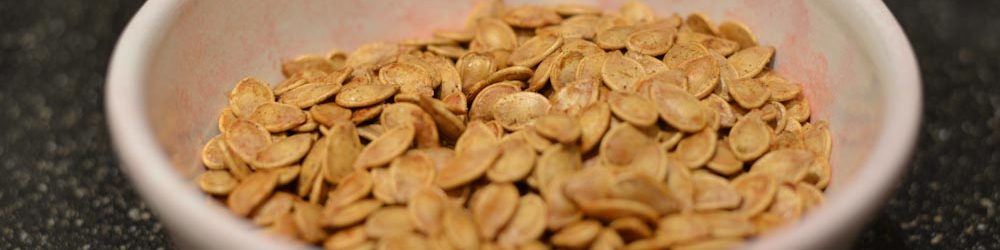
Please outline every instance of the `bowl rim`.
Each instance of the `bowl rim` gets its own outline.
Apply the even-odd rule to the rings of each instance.
[[[144,4],[126,27],[115,48],[110,63],[105,91],[107,117],[114,148],[121,162],[120,166],[143,197],[167,226],[171,236],[183,240],[175,244],[192,243],[196,246],[217,249],[309,249],[303,243],[259,237],[253,225],[246,220],[229,215],[228,211],[220,206],[205,206],[206,201],[202,194],[174,170],[147,121],[143,82],[150,72],[153,57],[178,16],[180,10],[189,0],[153,0]],[[855,174],[854,185],[847,185],[827,198],[828,202],[796,226],[783,228],[780,233],[771,234],[753,242],[749,247],[753,249],[817,249],[843,239],[835,237],[849,231],[848,242],[855,236],[846,225],[861,218],[867,221],[890,193],[906,167],[915,143],[920,122],[921,100],[921,84],[916,60],[910,44],[897,21],[882,1],[849,0],[838,3],[859,12],[856,17],[868,22],[877,31],[874,35],[886,50],[889,65],[895,65],[894,70],[888,71],[882,85],[884,93],[894,93],[885,97],[886,114],[870,155]],[[170,199],[158,199],[152,197],[170,197]]]

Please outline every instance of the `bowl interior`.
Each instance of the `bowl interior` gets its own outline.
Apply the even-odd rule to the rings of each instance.
[[[192,178],[202,171],[199,152],[203,143],[219,133],[215,126],[218,113],[226,104],[225,94],[241,78],[252,76],[276,85],[281,79],[280,62],[307,53],[323,54],[335,48],[349,51],[364,43],[375,41],[392,41],[415,37],[428,37],[434,29],[459,29],[474,1],[425,0],[421,1],[361,0],[339,1],[298,1],[294,2],[257,0],[220,0],[216,1],[181,1],[164,27],[162,40],[152,47],[145,75],[141,109],[147,114],[143,119],[150,125],[157,144],[178,175],[164,178]],[[828,192],[832,195],[847,186],[858,185],[856,173],[872,164],[864,164],[870,157],[876,139],[884,129],[889,99],[884,84],[892,65],[881,65],[873,55],[886,52],[883,43],[855,28],[857,21],[844,21],[850,18],[834,4],[823,1],[747,0],[698,1],[694,0],[647,1],[661,17],[677,12],[683,16],[696,11],[705,13],[717,22],[730,19],[745,22],[753,31],[761,43],[777,47],[775,69],[791,81],[803,84],[811,107],[813,120],[828,120],[834,138],[832,162],[833,178]],[[617,8],[621,1],[579,1],[609,9]],[[507,1],[512,5],[526,1]]]

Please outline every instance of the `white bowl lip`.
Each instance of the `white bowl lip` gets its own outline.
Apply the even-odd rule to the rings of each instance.
[[[307,249],[303,244],[260,237],[249,222],[231,215],[220,206],[207,206],[202,194],[174,170],[146,120],[143,83],[148,75],[152,58],[177,17],[179,10],[187,1],[153,0],[144,4],[125,29],[114,51],[109,69],[105,96],[107,100],[106,110],[112,138],[124,171],[174,235],[210,248],[247,249]],[[882,41],[896,70],[890,72],[883,86],[886,94],[886,116],[870,157],[856,174],[855,185],[846,186],[828,199],[828,203],[797,226],[785,228],[783,232],[770,235],[755,241],[750,247],[754,249],[811,249],[820,248],[845,230],[844,223],[870,217],[890,192],[909,161],[920,123],[921,87],[917,63],[909,42],[893,16],[881,1],[850,0],[842,4],[855,4],[863,11],[862,17],[872,21],[872,25],[881,28]],[[166,199],[151,197],[171,197]]]

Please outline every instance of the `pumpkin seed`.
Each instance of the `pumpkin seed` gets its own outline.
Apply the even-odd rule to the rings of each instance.
[[[546,114],[551,106],[550,102],[543,95],[533,92],[513,92],[500,97],[492,104],[492,118],[499,122],[505,129],[513,131],[520,130],[532,123],[535,119]]]
[[[389,105],[385,108],[380,116],[380,123],[387,129],[393,129],[406,126],[412,126],[414,129],[414,136],[415,146],[419,148],[431,148],[440,146],[440,141],[437,127],[433,117],[422,109],[417,105],[410,103],[395,103]]]
[[[519,199],[518,206],[507,225],[500,232],[497,237],[497,242],[500,246],[510,248],[522,245],[537,239],[544,233],[546,224],[545,217],[547,210],[543,199],[537,195],[533,194],[527,194]]]
[[[353,112],[350,118],[350,121],[355,124],[360,124],[370,120],[376,117],[379,117],[383,110],[386,105],[382,104],[376,104],[371,106],[357,109]]]
[[[531,173],[537,157],[536,153],[523,137],[522,138],[503,141],[500,146],[502,153],[491,168],[486,172],[487,176],[491,181],[498,182],[513,182],[521,180]]]
[[[433,37],[442,38],[452,40],[456,42],[462,43],[466,43],[472,40],[475,34],[471,32],[465,31],[454,31],[442,30],[438,30],[433,32]]]
[[[413,141],[415,130],[413,126],[409,125],[404,125],[388,130],[377,139],[365,146],[359,154],[354,164],[354,169],[365,169],[375,167],[382,166],[388,163],[394,158],[406,151],[410,146]]]
[[[449,111],[441,101],[428,97],[422,96],[420,99],[419,105],[430,114],[435,123],[438,127],[439,132],[447,138],[453,140],[458,138],[465,129],[465,125],[463,121]]]
[[[416,229],[429,235],[435,235],[443,229],[443,224],[442,219],[444,211],[448,206],[448,198],[442,190],[436,187],[430,186],[425,186],[416,190],[410,198],[407,208],[410,213],[411,220]]]
[[[741,214],[747,219],[761,213],[769,206],[774,199],[775,194],[778,187],[778,183],[776,179],[770,175],[758,173],[747,173],[739,176],[732,180],[731,184],[741,196],[743,201],[740,206],[736,211]]]
[[[770,175],[780,182],[788,181],[789,182],[797,182],[802,180],[805,176],[810,165],[816,160],[812,152],[800,149],[779,149],[768,153],[760,157],[751,167],[750,173],[760,173]]]
[[[512,28],[507,23],[495,18],[484,18],[477,21],[476,35],[470,46],[475,51],[484,51],[503,50],[512,51],[517,45],[517,38]],[[476,50],[474,44],[479,44],[483,47],[479,50]]]
[[[287,77],[308,70],[314,70],[328,73],[336,69],[335,68],[331,61],[323,57],[315,55],[304,55],[289,61],[282,63],[282,73]]]
[[[540,135],[564,144],[571,144],[577,141],[580,137],[581,133],[581,129],[577,120],[567,115],[557,114],[550,114],[536,119],[533,124],[536,132]]]
[[[352,72],[350,68],[346,68],[340,72],[334,73],[337,77],[331,80],[324,82],[318,82],[308,83],[287,91],[278,98],[279,102],[296,106],[300,108],[305,108],[321,102],[337,94],[341,87],[343,82]]]
[[[462,91],[468,96],[474,96],[473,85],[478,82],[487,80],[490,75],[497,70],[498,66],[491,55],[487,53],[475,52],[470,52],[459,58],[455,65],[456,68],[462,80]],[[479,88],[474,91],[478,92]]]
[[[603,82],[610,88],[617,91],[625,91],[630,89],[634,89],[633,85],[639,80],[645,77],[645,72],[644,72],[641,64],[630,58],[626,57],[620,52],[612,52],[607,54],[601,73]]]
[[[520,92],[518,88],[512,85],[500,84],[494,84],[483,89],[477,97],[473,100],[472,107],[469,111],[469,118],[472,120],[483,120],[488,121],[493,119],[495,105],[499,100],[501,98]]]
[[[648,108],[654,105],[647,99],[635,94],[616,91],[612,91],[609,96],[608,101],[611,112],[619,118],[636,126],[641,127],[645,127],[653,125],[658,120],[658,113],[652,109]]]
[[[613,229],[606,228],[601,230],[594,240],[591,244],[591,249],[596,250],[609,250],[620,249],[625,246],[625,242],[619,234]]]
[[[540,90],[546,86],[552,73],[553,66],[558,59],[560,58],[562,53],[553,52],[543,59],[534,70],[535,74],[528,80],[528,86],[526,91],[536,91]]]
[[[332,213],[365,197],[371,192],[374,184],[372,177],[367,171],[359,170],[355,170],[355,171],[341,179],[335,189],[329,193],[327,201],[325,205],[328,213]]]
[[[274,102],[275,99],[274,94],[267,83],[251,77],[247,77],[239,81],[234,88],[228,95],[229,103],[229,107],[233,114],[240,118],[247,118],[255,111],[257,107],[263,104]]]
[[[551,66],[549,80],[553,89],[558,91],[571,82],[576,81],[577,68],[585,55],[577,51],[563,51],[558,58],[555,60]]]
[[[549,25],[557,24],[562,22],[562,18],[552,9],[534,5],[523,5],[506,11],[503,16],[504,21],[514,27],[521,28],[536,28]]]
[[[602,231],[602,226],[600,222],[592,220],[582,220],[569,225],[552,235],[550,239],[551,243],[556,246],[578,249],[586,247],[597,238],[598,234]]]
[[[550,97],[551,106],[550,112],[564,113],[570,115],[576,115],[584,108],[598,101],[599,87],[600,82],[593,79],[581,79],[576,81],[569,83]]]
[[[638,28],[637,26],[624,25],[622,26],[618,26],[612,27],[606,30],[597,32],[594,41],[601,48],[607,50],[616,50],[626,48],[628,38],[632,33],[636,32]]]
[[[394,250],[417,249],[430,249],[430,244],[425,236],[413,233],[405,233],[397,235],[389,236],[380,239],[375,249],[384,250]]]
[[[557,50],[563,44],[563,37],[552,35],[539,35],[528,40],[512,51],[512,52],[509,58],[513,65],[528,67],[533,67],[539,64],[544,59]]]
[[[701,45],[700,43],[689,41],[682,42],[679,38],[675,45],[670,48],[665,54],[663,58],[663,61],[666,66],[671,69],[681,69],[680,66],[685,64],[692,60],[700,58],[708,55],[708,49]]]
[[[737,71],[737,78],[742,79],[751,78],[759,74],[762,70],[771,60],[775,52],[774,47],[766,46],[755,46],[751,47],[746,47],[730,56],[727,60]]]
[[[379,42],[365,44],[360,46],[348,56],[345,62],[346,66],[355,70],[361,71],[365,71],[377,69],[395,59],[401,52],[400,46],[393,44],[380,42]]]
[[[383,206],[380,201],[372,199],[366,199],[357,201],[336,209],[326,209],[322,218],[324,225],[337,228],[356,224],[366,219],[371,214]]]
[[[577,206],[563,192],[566,182],[571,175],[565,174],[553,177],[546,185],[537,186],[546,203],[547,208],[546,223],[546,227],[551,231],[559,230],[582,219],[583,215]]]
[[[794,189],[796,193],[801,201],[802,205],[802,212],[803,214],[810,211],[815,209],[825,203],[825,199],[822,191],[810,184],[800,182],[796,183]]]
[[[684,25],[693,32],[703,33],[709,35],[714,35],[718,33],[718,29],[716,28],[714,24],[708,16],[703,13],[696,12],[689,15],[685,21]]]
[[[500,154],[499,148],[495,147],[479,147],[474,150],[459,154],[448,162],[446,166],[440,171],[435,180],[435,184],[444,189],[449,189],[466,184],[482,176],[489,168]]]
[[[700,99],[703,98],[712,92],[719,84],[720,71],[719,66],[713,58],[709,56],[704,56],[700,58],[691,60],[686,63],[679,66],[686,73],[688,80],[688,92]]]
[[[787,184],[783,184],[778,187],[774,197],[774,200],[766,212],[767,213],[776,215],[786,222],[792,222],[798,220],[802,213],[803,209],[803,204],[801,199],[797,192],[795,191],[794,186]]]
[[[278,175],[271,172],[256,172],[243,179],[232,190],[227,198],[226,203],[231,210],[238,215],[245,217],[271,194],[277,184]]]
[[[514,214],[517,207],[517,201],[519,197],[517,189],[514,185],[509,183],[503,184],[498,184],[494,183],[481,188],[473,193],[469,205],[473,221],[478,228],[479,237],[490,240],[494,238],[498,232],[510,219]]]
[[[409,201],[415,192],[424,186],[428,186],[432,184],[436,172],[433,163],[429,157],[421,154],[407,154],[393,160],[389,167],[389,174],[393,181],[396,192],[396,202],[401,203],[405,203]]]
[[[705,240],[687,244],[678,245],[671,248],[671,249],[690,250],[707,250],[730,249],[737,249],[744,244],[743,239],[739,238],[717,238],[715,239]]]
[[[695,189],[694,198],[694,209],[701,211],[707,211],[721,209],[729,209],[739,207],[741,200],[741,196],[726,179],[707,172],[699,171],[692,174],[691,179]]]
[[[338,231],[325,240],[323,245],[324,249],[328,249],[332,250],[337,249],[353,249],[364,244],[368,239],[367,233],[365,231],[364,226],[356,226],[344,229]]]
[[[587,40],[580,38],[567,38],[564,43],[564,45],[560,47],[560,51],[568,53],[570,52],[574,52],[582,54],[584,56],[601,53],[605,53],[606,52],[596,44]]]
[[[755,37],[748,27],[744,24],[740,22],[736,21],[723,21],[719,26],[719,35],[724,38],[730,40],[737,42],[741,48],[747,48],[752,47],[757,45],[757,41]]]
[[[226,195],[233,191],[235,187],[239,184],[239,181],[232,176],[228,171],[218,170],[210,170],[203,173],[197,177],[197,182],[202,191],[214,195]]]
[[[677,42],[678,44],[691,42],[699,44],[708,50],[724,56],[728,56],[736,51],[740,48],[740,44],[734,41],[725,38],[692,32],[679,32],[677,36]]]
[[[309,194],[312,188],[315,179],[321,176],[321,171],[324,167],[327,157],[328,150],[327,141],[325,138],[314,143],[313,147],[308,152],[303,160],[297,188],[297,194],[300,196],[305,196]]]
[[[774,101],[778,101],[782,102],[794,99],[802,90],[802,86],[799,84],[794,84],[790,82],[771,70],[765,70],[756,78],[764,83],[770,93],[770,99]]]
[[[665,216],[657,222],[657,234],[666,238],[671,242],[689,242],[707,238],[711,232],[710,225],[700,217],[690,214],[679,213]]]
[[[371,106],[384,101],[396,94],[400,89],[400,85],[387,84],[373,83],[371,84],[351,84],[345,85],[341,91],[337,95],[335,99],[337,105],[348,108],[354,108]]]
[[[397,202],[398,191],[395,185],[396,183],[393,177],[387,168],[377,168],[371,170],[371,174],[373,182],[372,195],[378,200],[386,204],[396,204]]]
[[[802,129],[802,136],[805,148],[814,153],[818,157],[825,159],[830,159],[832,148],[832,141],[827,122],[823,121],[811,123],[813,125],[806,129]]]
[[[652,236],[653,232],[646,223],[638,218],[632,217],[626,217],[624,218],[620,218],[613,221],[608,225],[608,229],[612,230],[623,239],[627,241],[634,241]]]
[[[317,243],[328,237],[327,232],[322,229],[319,223],[319,219],[321,216],[322,207],[318,205],[302,201],[297,201],[293,203],[293,220],[299,233],[300,238],[309,243]]]
[[[444,227],[442,234],[447,238],[451,245],[458,249],[478,249],[481,243],[477,233],[475,221],[471,217],[468,212],[464,209],[456,207],[445,209],[442,219],[442,223],[449,226]]]
[[[275,192],[271,197],[252,213],[251,217],[254,223],[254,224],[264,226],[271,225],[277,222],[279,218],[283,215],[291,212],[293,207],[293,203],[302,199],[292,194],[284,192]]]
[[[747,161],[753,160],[765,153],[768,149],[773,136],[767,125],[762,121],[758,112],[753,112],[743,117],[737,121],[730,131],[728,139],[731,151],[738,160]]]
[[[621,16],[630,22],[634,24],[652,22],[655,18],[655,14],[651,8],[644,3],[640,1],[636,0],[628,0],[623,3],[619,8],[619,12]]]
[[[679,211],[682,207],[673,193],[668,188],[665,183],[647,174],[640,172],[624,172],[616,176],[610,189],[610,193],[612,197],[631,200],[648,205],[652,208],[659,214],[667,214]]]
[[[704,165],[710,160],[711,160],[715,153],[717,138],[717,133],[713,130],[706,129],[700,132],[692,134],[679,142],[674,153],[677,159],[690,168],[698,168]]]
[[[309,134],[297,134],[273,143],[261,150],[251,162],[251,165],[258,169],[271,169],[289,165],[302,159],[311,148],[313,141],[313,136]]]
[[[719,114],[719,126],[728,128],[731,127],[737,122],[737,117],[732,108],[724,99],[714,94],[712,94],[701,100],[702,104],[714,110]]]
[[[384,207],[377,210],[370,215],[365,221],[365,230],[368,236],[374,238],[382,238],[400,235],[412,232],[414,228],[410,220],[408,211],[402,207],[397,207]]]
[[[667,84],[659,84],[650,86],[650,92],[651,98],[654,102],[661,118],[674,128],[684,132],[695,132],[700,130],[705,127],[709,119],[708,112],[705,111],[706,107],[700,103],[696,97],[681,89],[673,85]]]
[[[202,162],[206,169],[213,170],[225,170],[225,151],[227,149],[222,135],[217,135],[205,143],[201,152],[201,156]]]
[[[665,54],[673,44],[676,31],[671,28],[653,28],[649,29],[639,30],[632,33],[626,38],[626,46],[629,51],[634,51],[645,55],[658,56]]]
[[[730,176],[742,172],[743,162],[737,159],[735,155],[730,148],[729,142],[725,140],[720,140],[717,144],[716,142],[717,147],[712,159],[706,164],[707,168],[713,171],[728,176]]]
[[[537,161],[532,177],[535,181],[538,187],[546,186],[551,181],[559,176],[572,173],[577,171],[582,167],[582,163],[580,159],[581,152],[574,146],[556,144],[545,149],[540,156]]]
[[[652,207],[643,203],[631,200],[610,198],[597,200],[591,203],[580,204],[582,210],[585,214],[594,218],[609,221],[621,218],[630,217],[636,217],[648,222],[654,222],[658,216],[656,210]]]
[[[271,143],[270,133],[262,127],[252,122],[245,120],[240,120],[232,124],[223,136],[224,142],[235,156],[244,162],[252,161],[256,158],[257,154],[268,147]]]
[[[308,112],[314,120],[325,126],[330,127],[336,123],[350,120],[351,114],[352,116],[351,110],[341,107],[334,103],[325,103],[313,106],[312,106]]]
[[[354,124],[343,122],[334,124],[326,138],[326,144],[323,150],[327,152],[319,156],[325,158],[318,161],[324,161],[318,164],[324,167],[323,178],[332,183],[339,183],[342,178],[354,172],[354,164],[360,155],[362,148],[361,142],[358,137],[358,131],[355,129]]]
[[[288,212],[280,215],[278,217],[273,224],[265,228],[264,233],[267,235],[283,237],[287,239],[297,239],[300,233],[299,233],[293,217],[292,213]]]

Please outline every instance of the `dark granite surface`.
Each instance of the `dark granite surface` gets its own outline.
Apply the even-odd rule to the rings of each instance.
[[[138,196],[118,167],[110,147],[103,111],[103,88],[107,63],[117,37],[128,20],[141,5],[141,1],[98,0],[94,1],[31,0],[27,1],[0,1],[0,249],[168,249],[173,248],[162,226]],[[919,59],[924,83],[924,122],[913,161],[896,194],[867,226],[853,247],[861,249],[1000,249],[1000,218],[995,213],[996,202],[1000,202],[1000,169],[1000,60],[1000,1],[888,0],[888,4],[907,31]]]

